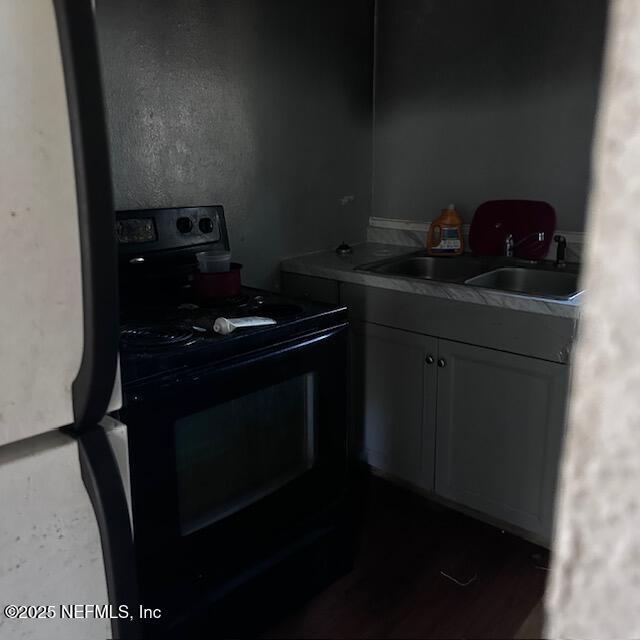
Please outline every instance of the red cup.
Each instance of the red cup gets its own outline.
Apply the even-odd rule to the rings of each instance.
[[[231,263],[229,271],[212,273],[196,273],[194,279],[194,289],[196,298],[201,301],[237,296],[241,294],[241,273],[242,265],[237,263]]]

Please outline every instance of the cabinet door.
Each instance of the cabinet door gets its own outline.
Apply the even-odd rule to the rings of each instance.
[[[370,465],[396,477],[432,490],[434,478],[436,359],[437,339],[367,323],[354,323],[355,344],[354,383],[353,399],[356,419],[362,430],[361,439],[364,456]]]
[[[436,492],[447,498],[538,534],[549,540],[558,462],[564,428],[565,401],[567,392],[568,367],[564,365],[473,346],[439,340],[436,467]]]

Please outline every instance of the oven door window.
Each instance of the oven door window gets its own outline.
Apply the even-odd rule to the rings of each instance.
[[[315,387],[315,374],[307,373],[179,419],[175,423],[175,447],[177,472],[178,505],[181,535],[187,535],[235,513],[281,488],[293,480],[303,475],[314,466],[316,454],[315,411],[314,405]]]

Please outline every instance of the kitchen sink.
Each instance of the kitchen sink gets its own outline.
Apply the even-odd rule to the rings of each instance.
[[[469,256],[451,257],[417,256],[395,258],[363,267],[360,269],[380,274],[454,282],[463,282],[471,277],[485,272],[487,268],[479,259]]]
[[[528,295],[564,299],[571,299],[580,293],[577,273],[515,267],[504,267],[466,279],[465,284],[493,289],[520,293]]]
[[[533,296],[564,300],[570,300],[581,292],[578,283],[578,264],[567,264],[561,271],[550,261],[529,262],[503,256],[481,257],[466,255],[455,257],[442,257],[430,256],[423,251],[411,253],[356,267],[357,270],[384,275],[461,284]]]

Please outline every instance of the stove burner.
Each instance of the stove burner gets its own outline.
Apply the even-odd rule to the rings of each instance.
[[[121,341],[124,346],[134,349],[142,350],[145,349],[159,349],[167,347],[187,345],[194,340],[194,333],[188,328],[183,326],[160,325],[156,326],[148,326],[126,327],[121,331]]]
[[[245,294],[241,294],[236,296],[219,298],[212,298],[209,300],[199,302],[198,306],[203,309],[232,309],[242,307],[252,303],[252,297]]]
[[[236,297],[212,300],[200,306],[200,309],[210,316],[238,317],[247,316],[262,316],[277,319],[283,319],[301,314],[304,310],[301,306],[289,303],[280,303],[265,301],[263,296],[254,296],[242,295]],[[180,309],[187,312],[194,311],[194,305],[181,305]],[[195,311],[199,308],[195,305]]]
[[[267,317],[275,319],[284,318],[295,316],[300,314],[303,310],[299,305],[279,303],[253,304],[249,305],[248,310],[256,315]]]

